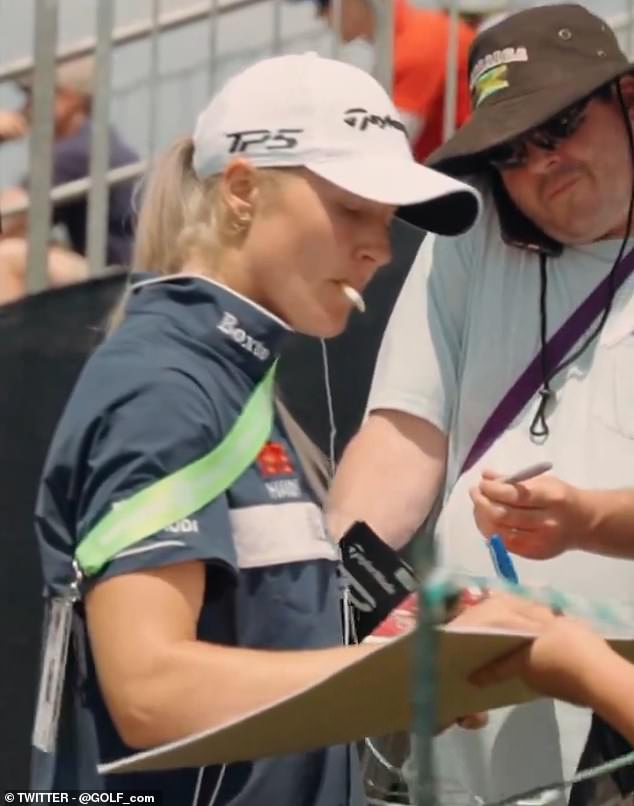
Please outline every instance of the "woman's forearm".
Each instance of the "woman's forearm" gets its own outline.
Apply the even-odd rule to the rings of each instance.
[[[196,641],[176,643],[162,655],[157,656],[152,672],[132,686],[126,700],[130,707],[121,708],[122,700],[118,698],[117,706],[120,712],[112,715],[125,741],[133,747],[146,748],[178,739],[190,734],[217,726],[295,693],[340,669],[352,661],[370,653],[375,647],[337,647],[330,649],[291,651],[258,650],[223,646]]]

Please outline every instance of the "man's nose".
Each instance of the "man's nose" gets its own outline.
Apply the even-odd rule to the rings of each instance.
[[[536,174],[544,174],[561,164],[561,155],[559,152],[560,144],[554,144],[553,147],[547,148],[538,145],[530,141],[526,142],[527,155],[526,166],[528,170]]]

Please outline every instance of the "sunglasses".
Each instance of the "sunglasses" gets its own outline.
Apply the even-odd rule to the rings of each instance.
[[[586,109],[593,96],[592,95],[567,107],[545,122],[526,133],[508,142],[495,147],[487,152],[486,156],[490,164],[499,170],[518,167],[525,165],[528,159],[528,151],[527,144],[530,143],[544,150],[552,151],[563,141],[573,135],[582,125],[586,116]]]

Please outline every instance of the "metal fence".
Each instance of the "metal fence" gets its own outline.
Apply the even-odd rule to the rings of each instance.
[[[92,0],[96,16],[96,34],[58,48],[58,22],[61,0],[38,0],[35,9],[32,58],[23,58],[0,66],[0,83],[14,80],[32,72],[34,77],[33,123],[30,140],[28,201],[2,207],[2,215],[28,212],[28,285],[30,292],[46,288],[46,270],[52,205],[88,195],[87,258],[90,274],[97,276],[104,273],[108,197],[110,186],[142,177],[157,146],[160,43],[165,35],[188,26],[207,26],[207,91],[213,91],[219,71],[220,24],[222,19],[264,4],[271,9],[269,53],[281,53],[293,48],[283,35],[286,0],[205,0],[175,10],[163,11],[161,0],[149,0],[150,12],[146,19],[114,27],[115,3],[111,0]],[[86,178],[51,188],[52,113],[54,100],[55,63],[94,53],[96,68],[90,172]],[[112,114],[112,66],[116,48],[143,40],[150,45],[150,62],[146,77],[149,101],[147,126],[148,134],[147,159],[108,171],[108,127]],[[372,72],[387,89],[392,85],[393,4],[388,0],[372,0],[376,18],[376,32]],[[450,20],[450,40],[448,52],[444,123],[445,138],[453,133],[455,115],[458,53],[457,26],[461,2],[456,0],[446,5]],[[629,10],[609,19],[628,53],[633,51],[634,0],[629,1]],[[330,39],[329,52],[335,58],[343,57],[336,24]],[[341,0],[331,0],[335,19],[340,22]],[[0,23],[3,10],[0,4]]]
[[[28,288],[36,292],[46,286],[47,251],[49,240],[52,205],[88,195],[87,258],[90,274],[97,276],[104,273],[108,194],[111,185],[140,177],[145,171],[156,147],[157,109],[160,42],[164,34],[186,26],[208,26],[208,92],[213,91],[218,70],[219,24],[222,18],[259,5],[268,4],[271,12],[270,54],[281,53],[290,49],[283,36],[285,0],[207,0],[173,11],[161,13],[161,0],[151,0],[151,14],[147,19],[117,28],[113,26],[115,4],[110,0],[94,0],[96,11],[96,34],[65,48],[58,48],[58,22],[61,0],[38,0],[34,21],[33,58],[24,58],[0,67],[0,82],[18,79],[26,74],[33,74],[33,111],[30,144],[28,201],[3,207],[1,214],[6,215],[28,212]],[[90,173],[86,178],[51,188],[54,86],[55,64],[88,54],[95,54],[95,89],[93,98]],[[108,171],[108,128],[111,117],[111,69],[116,47],[143,40],[150,42],[150,66],[147,76],[149,99],[148,123],[149,139],[147,159]],[[384,86],[391,87],[393,11],[392,4],[376,0],[376,44],[373,73]],[[341,8],[340,2],[334,0],[335,30],[331,36],[330,53],[336,58],[341,57],[337,31]]]

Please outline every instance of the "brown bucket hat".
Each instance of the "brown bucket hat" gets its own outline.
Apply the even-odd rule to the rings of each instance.
[[[477,173],[483,168],[482,154],[493,147],[509,141],[546,121],[568,106],[591,94],[602,86],[634,69],[620,48],[616,36],[607,23],[576,3],[536,7],[516,13],[485,30],[476,38],[470,49],[469,68],[473,111],[468,121],[444,144],[430,155],[426,164],[450,174],[461,175]]]

